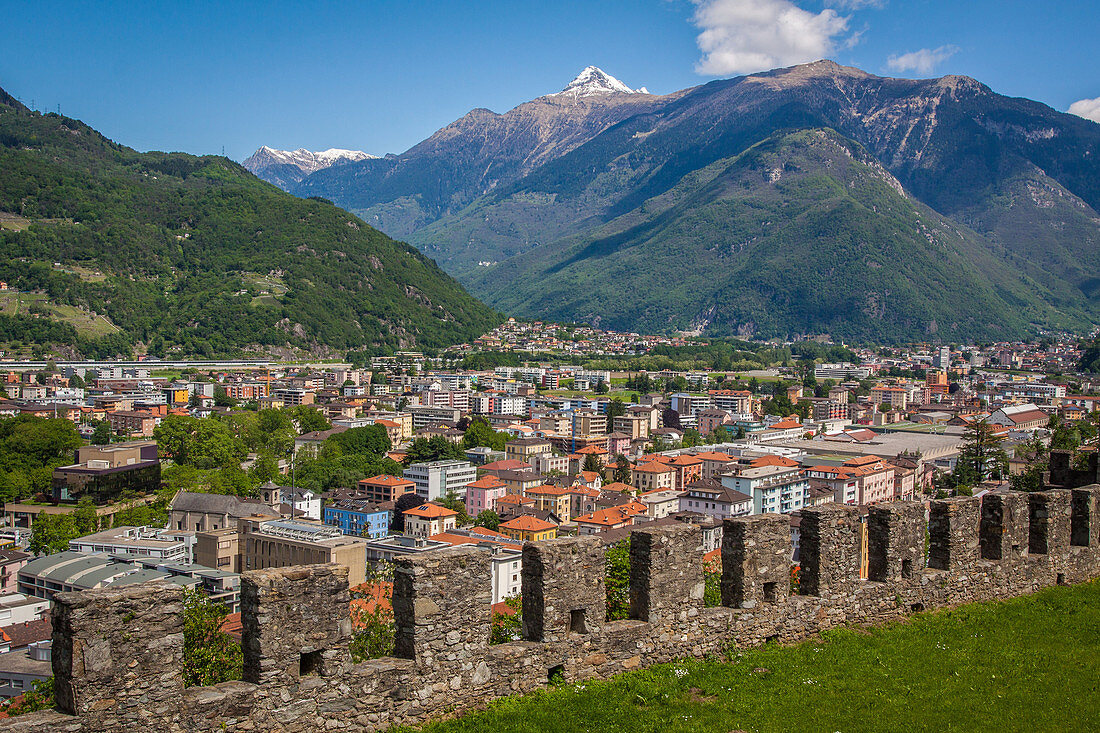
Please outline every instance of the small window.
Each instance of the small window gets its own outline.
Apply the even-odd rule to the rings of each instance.
[[[912,559],[905,559],[902,561],[901,572],[902,578],[908,579],[912,577]]]
[[[777,582],[765,582],[763,585],[763,600],[767,603],[771,603],[773,604],[777,602]]]
[[[300,676],[316,675],[321,673],[323,663],[321,650],[318,650],[300,654]]]
[[[585,609],[575,609],[570,611],[570,633],[585,634],[587,633],[585,618]]]

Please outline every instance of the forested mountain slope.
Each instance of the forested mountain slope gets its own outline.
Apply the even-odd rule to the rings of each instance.
[[[21,294],[9,294],[0,313],[0,342],[65,344],[75,353],[102,357],[146,351],[158,355],[207,355],[287,349],[324,353],[353,349],[377,351],[406,347],[438,347],[471,339],[499,320],[499,315],[469,295],[426,256],[390,238],[328,202],[297,198],[259,180],[228,158],[167,153],[139,153],[111,141],[81,122],[53,114],[32,113],[0,90],[0,278]],[[103,325],[99,331],[79,327],[85,322]]]
[[[1098,317],[1100,290],[1100,125],[1028,100],[1005,97],[967,76],[918,80],[885,78],[825,61],[710,83],[664,96],[612,93],[588,99],[580,113],[558,105],[554,124],[524,138],[511,132],[536,113],[549,115],[545,96],[499,116],[479,109],[396,158],[352,164],[304,178],[300,192],[327,196],[402,234],[487,300],[515,315],[591,319],[603,316],[605,325],[639,329],[705,326],[708,333],[731,331],[771,336],[828,331],[869,338],[889,334],[901,339],[937,331],[945,339],[1021,334],[1044,326],[1083,328]],[[718,194],[690,190],[748,152],[805,131],[834,132],[839,145],[890,176],[895,195],[907,200],[904,214],[894,205],[888,218],[875,203],[844,216],[831,209],[829,232],[840,226],[884,267],[859,278],[860,261],[837,249],[836,238],[807,219],[807,211],[824,215],[820,188],[769,181],[768,237],[753,229],[757,220],[742,206],[716,205],[765,194],[755,178]],[[769,257],[709,268],[692,248],[715,253],[745,246],[747,237],[775,249]],[[818,279],[823,263],[831,261],[850,274],[810,288],[789,307],[774,285]],[[912,232],[923,226],[952,232],[958,246],[944,258],[929,237],[894,236],[900,216]],[[810,155],[794,178],[852,184],[827,167],[833,158]],[[853,311],[849,326],[831,309],[813,304],[877,302],[866,318]],[[904,290],[907,327],[890,319],[892,295]],[[905,271],[904,287],[886,287],[880,278]],[[619,291],[642,298],[636,307],[614,301]],[[618,270],[627,250],[644,266]],[[422,178],[403,178],[398,171],[426,171]],[[590,281],[579,272],[586,268],[600,277]],[[610,234],[617,238],[613,248],[601,245]],[[613,298],[604,309],[599,293]],[[655,211],[661,218],[640,226]],[[773,284],[755,291],[753,282]]]

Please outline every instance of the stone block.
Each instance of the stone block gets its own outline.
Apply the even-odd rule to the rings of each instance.
[[[1020,492],[1007,492],[1005,493],[990,493],[982,497],[980,528],[980,541],[981,557],[988,560],[1007,561],[1019,560],[1028,554],[1029,515],[1027,494]]]
[[[606,616],[605,561],[606,552],[602,542],[597,536],[586,536],[526,544],[523,550],[522,587],[524,638],[531,641],[552,642],[566,640],[570,634],[599,633]]]
[[[929,514],[929,552],[928,567],[951,571],[960,571],[973,567],[979,557],[979,535],[981,512],[981,499],[974,497],[959,497],[932,501]]]
[[[860,583],[862,531],[858,508],[840,504],[826,504],[821,506],[803,509],[800,527],[800,592],[804,595],[822,596],[835,592],[844,593]]]
[[[1096,548],[1100,546],[1100,486],[1096,485],[1072,490],[1071,541],[1072,545]]]
[[[1070,552],[1072,493],[1069,489],[1056,489],[1042,492],[1033,492],[1028,495],[1030,520],[1029,539],[1029,552],[1035,554],[1062,555]]]
[[[924,552],[926,527],[924,505],[918,502],[897,501],[870,506],[867,522],[868,540],[868,578],[873,581],[892,582],[905,581],[918,576],[925,563]]]
[[[786,601],[790,591],[790,573],[792,552],[789,515],[765,514],[756,516],[728,519],[724,521],[722,544],[722,577],[721,588],[723,605],[740,608],[751,608],[762,603],[780,604]]]
[[[677,618],[686,618],[689,612],[704,607],[704,589],[702,533],[698,527],[681,524],[634,530],[631,534],[630,554],[631,566],[630,600],[632,617],[654,623],[670,622]]]
[[[395,559],[393,604],[395,621],[395,656],[415,660],[419,667],[451,668],[463,662],[482,658],[488,646],[491,608],[491,554],[487,549],[471,546],[459,546]]]
[[[58,707],[68,714],[118,714],[130,707],[165,709],[179,706],[183,691],[183,624],[182,587],[158,583],[69,593],[57,593],[54,597],[53,616],[52,663]]]
[[[244,660],[243,676],[246,681],[258,684],[268,683],[291,684],[308,675],[330,676],[338,673],[349,657],[347,649],[351,634],[349,607],[348,568],[334,564],[322,564],[258,570],[243,573],[241,581],[242,645]]]

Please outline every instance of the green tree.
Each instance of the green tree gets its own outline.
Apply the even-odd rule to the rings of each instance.
[[[462,443],[462,448],[467,449],[478,447],[486,447],[503,452],[505,444],[510,437],[508,433],[493,430],[485,419],[479,416],[473,418],[465,431]]]
[[[590,453],[585,455],[583,463],[582,470],[586,472],[593,472],[602,473],[603,466],[595,454]]]
[[[694,428],[689,428],[685,430],[681,444],[684,447],[693,447],[703,444],[703,438],[698,430]],[[712,435],[712,440],[709,442],[715,442]]]
[[[607,548],[605,560],[606,620],[611,621],[629,618],[630,608],[630,558],[629,553],[630,541],[628,537]]]
[[[355,663],[391,656],[394,650],[395,625],[392,609],[383,603],[377,602],[368,606],[352,606],[352,620],[355,631],[349,644],[349,650]]]
[[[616,462],[613,474],[613,481],[625,484],[630,486],[632,477],[631,472],[631,465],[628,459],[621,453],[616,455]]]
[[[492,611],[491,620],[490,644],[499,644],[519,640],[522,636],[522,600],[520,596],[510,596],[502,602],[512,611],[512,614]]]
[[[407,493],[401,495],[395,502],[393,519],[391,523],[391,531],[398,534],[404,531],[405,518],[404,513],[406,510],[415,508],[425,503],[424,498],[415,493]]]
[[[1008,457],[1001,445],[1003,440],[994,434],[994,427],[984,420],[974,422],[966,428],[964,444],[956,461],[953,484],[956,491],[963,487],[972,487],[991,478],[1000,479],[1008,474]]]
[[[609,426],[615,418],[626,414],[626,405],[620,398],[616,397],[608,401],[607,410],[607,417]]]
[[[339,451],[334,455],[349,455],[356,454],[380,457],[391,449],[391,443],[385,428],[380,425],[370,425],[350,429],[340,433],[336,433],[328,437],[322,449],[322,457],[333,454],[332,449]]]
[[[38,515],[32,525],[28,548],[32,554],[51,554],[68,550],[70,541],[86,534],[78,529],[76,522],[72,513],[60,514],[48,514],[44,512]]]
[[[228,607],[210,600],[201,590],[185,588],[183,598],[184,644],[183,657],[184,686],[206,686],[228,681],[242,679],[243,657],[241,646],[220,628],[229,611]]]
[[[492,531],[496,531],[501,523],[501,518],[494,510],[487,510],[480,511],[474,521],[475,526],[483,527]]]
[[[200,419],[188,416],[169,415],[154,430],[154,437],[162,454],[182,464],[189,464],[201,469],[222,468],[240,464],[247,452],[244,442],[233,433],[225,423],[214,419]]]
[[[457,513],[456,522],[460,527],[470,522],[470,518],[467,513],[465,504],[457,498],[452,490],[447,495],[436,500],[438,504]]]
[[[109,423],[105,421],[98,421],[96,424],[90,440],[93,445],[105,445],[110,443],[112,435]]]
[[[597,381],[593,392],[600,395],[609,393],[609,388],[603,379]]]
[[[275,457],[268,453],[261,453],[248,471],[248,476],[251,483],[257,486],[270,481],[275,481],[282,478],[282,474],[279,468],[278,462]]]
[[[1061,416],[1056,414],[1052,415],[1048,423],[1048,427],[1051,431],[1050,444],[1050,449],[1055,450],[1068,450],[1072,451],[1078,448],[1081,442],[1081,436],[1079,431],[1076,427],[1065,422]]]
[[[53,466],[55,461],[61,460],[71,463],[76,448],[84,443],[76,427],[71,421],[61,418],[42,418],[21,415],[11,418],[0,418],[0,465],[11,465],[17,461],[40,466]]]
[[[214,402],[217,407],[235,407],[237,404],[237,400],[228,396],[227,392],[223,387],[217,386],[214,390]]]
[[[31,683],[33,689],[14,699],[2,709],[10,716],[16,716],[28,713],[51,709],[55,706],[54,683],[54,677],[51,676],[43,680],[35,680]]]
[[[321,431],[330,429],[331,425],[319,408],[309,405],[299,405],[286,409],[291,418],[297,422],[299,433],[304,434],[311,432]]]
[[[406,451],[404,462],[406,466],[416,463],[453,459],[461,459],[465,457],[463,449],[457,444],[442,436],[437,435],[428,439],[418,438],[412,442]]]
[[[71,388],[82,388],[86,387],[86,383],[80,375],[74,373],[68,380],[68,386]]]

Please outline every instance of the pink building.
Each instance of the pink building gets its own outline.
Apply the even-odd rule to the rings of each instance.
[[[466,498],[465,502],[467,514],[472,517],[476,517],[481,511],[490,510],[495,510],[497,500],[507,494],[507,485],[499,478],[495,476],[485,476],[466,486]]]
[[[895,482],[895,467],[877,456],[868,455],[849,459],[841,466],[814,466],[807,469],[806,474],[811,481],[811,487],[817,486],[831,490],[837,503],[853,505],[872,504],[893,499],[897,490]]]
[[[29,560],[31,556],[27,553],[12,549],[0,550],[0,594],[5,594],[17,592],[17,579],[18,573]]]

